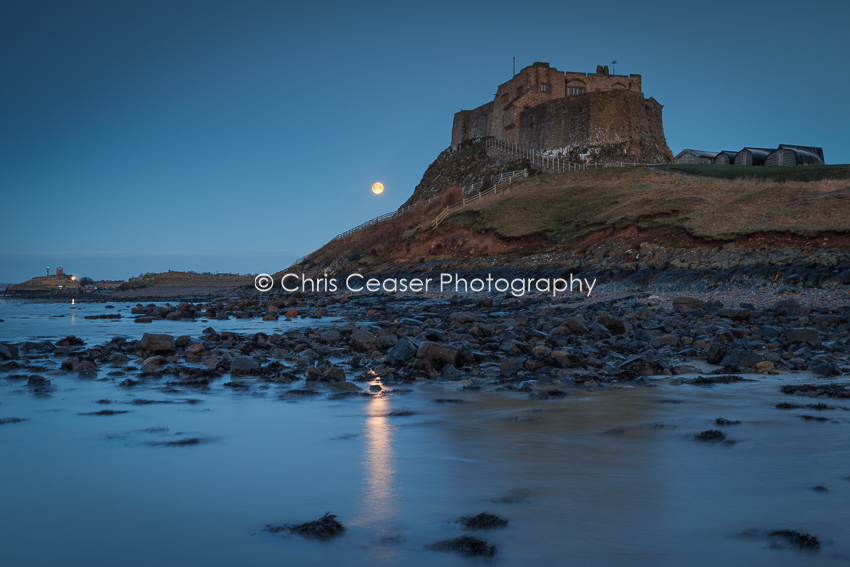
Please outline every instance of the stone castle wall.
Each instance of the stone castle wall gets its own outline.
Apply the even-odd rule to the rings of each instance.
[[[642,93],[642,79],[640,75],[610,75],[606,66],[599,66],[596,73],[561,72],[544,62],[537,62],[523,69],[508,81],[499,86],[494,100],[473,110],[461,111],[454,116],[452,131],[452,148],[475,138],[489,136],[513,144],[536,149],[551,150],[597,147],[585,158],[601,157],[599,147],[607,145],[605,161],[616,161],[613,156],[620,156],[620,161],[655,162],[673,160],[665,141],[661,117],[661,105],[651,98],[645,100]]]
[[[464,110],[455,114],[452,129],[452,146],[455,147],[466,140],[490,136],[493,103],[492,101],[472,110]]]
[[[646,99],[639,93],[629,90],[613,92],[593,92],[578,96],[554,100],[522,112],[519,130],[519,146],[542,149],[559,150],[561,156],[576,162],[600,162],[623,161],[646,163],[671,162],[673,157],[664,138],[660,104],[652,98]]]

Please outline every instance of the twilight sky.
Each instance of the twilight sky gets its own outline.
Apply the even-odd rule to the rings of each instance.
[[[665,132],[670,149],[738,150],[743,146],[774,147],[781,143],[823,146],[827,163],[850,163],[850,75],[848,71],[850,2],[778,1],[716,5],[707,3],[611,1],[442,2],[134,1],[6,1],[0,6],[0,282],[19,282],[58,266],[83,277],[124,279],[144,272],[174,269],[250,273],[278,271],[350,227],[398,207],[410,195],[430,162],[450,143],[452,114],[490,101],[498,85],[511,77],[511,58],[516,56],[517,70],[543,60],[562,71],[594,72],[597,65],[617,59],[616,73],[643,75],[643,92],[663,104]],[[374,181],[383,181],[386,191],[377,197],[368,190]]]

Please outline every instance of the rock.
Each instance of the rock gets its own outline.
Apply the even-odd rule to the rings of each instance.
[[[726,438],[725,434],[717,430],[706,430],[695,436],[695,440],[706,442],[715,442],[724,441]]]
[[[319,336],[323,342],[328,343],[335,344],[341,340],[341,333],[336,329],[328,329],[321,332]]]
[[[728,351],[724,357],[720,362],[721,367],[731,365],[749,368],[754,367],[763,360],[763,356],[744,348],[737,348]]]
[[[613,316],[606,312],[602,312],[598,316],[595,322],[603,326],[609,330],[612,335],[621,335],[631,330],[627,322],[620,318]]]
[[[472,530],[499,528],[504,527],[508,525],[508,521],[495,515],[482,512],[482,513],[476,516],[464,516],[459,519],[459,523],[467,529],[474,529]]]
[[[677,364],[671,368],[672,375],[697,374],[700,372],[699,369],[689,365],[681,364]]]
[[[718,316],[735,320],[740,320],[742,321],[750,319],[751,315],[751,311],[749,309],[737,308],[724,308],[717,311]]]
[[[142,338],[141,343],[141,347],[145,350],[159,354],[162,353],[174,353],[176,349],[175,339],[171,336],[166,334],[155,334],[145,333]]]
[[[298,316],[298,312],[296,309],[292,308],[290,310],[285,313],[285,317],[290,319],[299,317]]]
[[[822,360],[812,365],[811,371],[815,374],[822,376],[829,377],[837,376],[841,374],[841,370],[833,362],[826,360]]]
[[[0,360],[10,360],[16,357],[12,356],[12,352],[8,346],[0,343]]]
[[[344,369],[335,366],[328,369],[322,376],[323,381],[335,382],[342,382],[346,381],[346,375]]]
[[[328,512],[321,518],[315,521],[297,525],[291,525],[277,526],[267,525],[265,531],[276,534],[281,532],[298,534],[306,538],[325,540],[340,535],[345,531],[345,527],[341,523],[336,520],[336,516]]]
[[[351,382],[344,381],[342,382],[335,382],[331,383],[330,388],[332,392],[339,393],[355,393],[360,392],[360,387],[355,384]]]
[[[185,357],[187,361],[194,360],[199,360],[205,357],[209,354],[206,348],[202,344],[198,343],[194,343],[188,347],[185,351]]]
[[[768,537],[777,539],[789,545],[797,547],[801,549],[820,549],[820,542],[818,538],[809,534],[803,534],[799,532],[785,529],[786,530],[776,530],[768,533]]]
[[[598,323],[594,323],[591,328],[590,331],[592,337],[597,340],[603,340],[611,338],[612,336],[611,332],[604,326]]]
[[[673,308],[677,313],[682,313],[696,309],[702,309],[705,303],[698,299],[687,297],[674,297],[671,302]]]
[[[518,357],[506,357],[500,365],[500,372],[501,376],[508,378],[515,376],[523,367],[527,358],[523,356]]]
[[[356,350],[361,352],[370,353],[377,348],[377,344],[375,335],[367,331],[361,329],[357,329],[351,333],[350,340],[352,347]]]
[[[402,338],[391,348],[386,357],[389,364],[396,366],[403,364],[415,357],[419,348],[419,345],[405,337]]]
[[[239,356],[241,357],[236,357],[231,361],[230,370],[230,374],[245,374],[259,369],[259,364],[257,360],[251,357]]]
[[[566,320],[565,324],[573,333],[578,334],[586,333],[588,329],[584,320],[579,316],[575,316]]]
[[[73,368],[73,372],[76,372],[82,376],[91,376],[96,375],[98,368],[93,362],[87,360],[79,363]]]
[[[314,366],[309,366],[304,369],[305,379],[308,381],[320,380],[322,373],[318,368]]]
[[[393,334],[383,335],[378,336],[377,341],[378,347],[384,350],[389,349],[396,345],[399,340],[397,336]]]
[[[469,556],[492,557],[498,552],[496,546],[488,545],[486,541],[478,539],[468,535],[465,535],[458,538],[440,541],[430,545],[428,548],[435,551],[452,551]]]
[[[84,345],[84,341],[72,335],[62,339],[56,342],[56,346],[62,347],[79,346]]]
[[[737,425],[742,423],[738,420],[731,420],[719,417],[714,420],[715,425],[722,426]]]
[[[455,349],[432,342],[423,342],[420,346],[416,353],[416,366],[421,368],[429,365],[434,367],[437,370],[441,370],[445,364],[449,364],[456,365],[458,352]]]
[[[761,361],[756,364],[756,369],[761,373],[767,373],[772,371],[775,369],[775,365],[769,361]]]
[[[805,343],[812,346],[821,346],[822,341],[817,330],[809,328],[792,328],[786,330],[783,337],[783,341],[785,345],[788,345],[796,343]]]
[[[449,319],[455,323],[462,324],[471,323],[477,321],[478,317],[474,313],[467,311],[462,311],[450,314]]]
[[[656,336],[649,331],[644,329],[638,329],[634,334],[634,340],[648,343],[652,343]]]
[[[120,353],[114,353],[110,356],[109,361],[112,365],[113,364],[119,365],[128,363],[130,359],[128,356]]]
[[[51,381],[39,375],[29,375],[26,385],[30,387],[43,388],[51,385]]]

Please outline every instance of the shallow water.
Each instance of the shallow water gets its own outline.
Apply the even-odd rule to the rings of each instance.
[[[412,392],[375,397],[280,399],[290,387],[254,385],[249,391],[234,391],[216,380],[208,390],[174,389],[159,378],[131,390],[118,387],[120,379],[85,380],[72,375],[51,377],[55,391],[38,397],[23,382],[6,379],[0,374],[0,416],[28,419],[0,427],[0,565],[145,565],[158,564],[253,565],[273,562],[294,565],[469,565],[484,561],[424,549],[429,544],[466,533],[453,520],[487,510],[510,520],[507,528],[471,533],[499,547],[493,564],[660,565],[843,565],[850,561],[850,443],[848,410],[779,410],[773,406],[782,401],[804,404],[816,401],[779,394],[779,383],[804,380],[802,376],[760,378],[755,382],[707,387],[664,385],[576,394],[566,398],[540,401],[509,393],[452,391],[452,384],[414,386]],[[264,533],[264,525],[312,521],[330,510],[348,529],[344,535],[324,543]],[[768,531],[790,529],[818,536],[824,543],[818,553],[771,548],[766,537],[739,535],[748,530]],[[735,445],[694,442],[693,434],[721,428]],[[712,422],[720,416],[744,423],[720,428]],[[104,409],[130,411],[114,415],[79,415]],[[803,421],[803,413],[829,417],[827,422]],[[165,443],[198,438],[198,444],[171,447]],[[437,404],[437,398],[462,399],[466,404]],[[176,403],[134,405],[138,398]],[[387,416],[393,410],[412,410],[413,416]],[[829,405],[845,409],[850,403],[825,399]],[[21,340],[2,333],[0,340]]]
[[[227,331],[239,333],[280,333],[300,327],[335,324],[339,319],[334,317],[315,319],[305,318],[288,320],[281,318],[277,321],[264,321],[260,318],[219,320],[200,317],[194,320],[182,320],[174,321],[158,319],[148,323],[135,323],[136,316],[130,312],[139,302],[94,303],[71,301],[60,303],[52,303],[29,300],[0,298],[0,319],[4,320],[0,325],[0,340],[7,341],[38,340],[48,339],[53,340],[72,335],[85,339],[87,344],[97,344],[109,341],[113,336],[123,336],[136,339],[146,333],[166,333],[175,336],[185,335],[200,336],[202,330],[210,326],[219,331]],[[121,314],[121,319],[86,319],[86,315]],[[166,302],[146,302],[142,305],[166,306]],[[112,309],[106,309],[106,305],[112,305]]]

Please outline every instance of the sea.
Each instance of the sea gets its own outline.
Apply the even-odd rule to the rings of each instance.
[[[602,565],[606,566],[847,565],[850,557],[850,401],[801,398],[780,394],[780,385],[813,380],[804,373],[759,377],[754,381],[707,387],[669,384],[669,378],[651,379],[651,385],[575,392],[563,398],[538,400],[521,391],[463,390],[451,381],[382,386],[381,394],[348,396],[288,394],[306,384],[249,383],[247,388],[227,387],[228,376],[200,389],[173,384],[168,377],[146,380],[132,389],[118,385],[134,372],[105,366],[95,378],[49,374],[63,359],[45,355],[26,362],[46,370],[6,369],[0,375],[0,566],[286,565]],[[205,327],[241,333],[280,332],[303,325],[342,324],[336,321],[162,321],[139,325],[128,315],[135,303],[53,303],[0,299],[0,343],[55,340],[74,334],[91,347],[118,335],[137,340],[145,331],[199,337]],[[323,542],[267,528],[317,520],[329,511],[346,527],[342,534]],[[434,550],[432,544],[469,535],[497,548],[491,559]],[[506,527],[469,531],[460,520],[486,511],[508,521]],[[820,549],[796,547],[782,532],[816,535]],[[19,376],[35,374],[52,380],[48,391],[35,391]],[[806,403],[825,402],[833,409],[776,409],[779,402]],[[701,443],[694,436],[709,429],[723,430],[727,442]],[[104,313],[122,313],[122,320],[85,319]],[[717,417],[742,423],[718,427]],[[828,418],[824,421],[804,420],[806,413]]]

